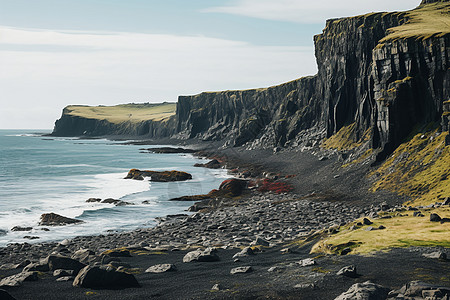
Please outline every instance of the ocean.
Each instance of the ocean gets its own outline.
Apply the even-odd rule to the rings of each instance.
[[[171,198],[187,195],[204,194],[219,186],[224,179],[228,178],[227,171],[222,169],[215,170],[193,167],[195,163],[207,161],[188,154],[164,154],[142,153],[139,148],[161,147],[151,146],[124,145],[124,141],[118,142],[101,139],[62,138],[43,136],[51,131],[15,130],[0,130],[0,246],[5,246],[9,243],[57,241],[82,235],[106,234],[112,232],[128,231],[139,228],[156,226],[155,217],[183,213],[193,202],[167,201]],[[192,173],[193,179],[188,181],[164,183],[123,179],[131,168],[160,171],[165,170],[176,170]],[[51,227],[38,225],[41,214],[52,212],[72,218],[83,220],[82,224]],[[90,198],[114,198],[135,204],[117,207],[112,204],[90,203],[85,202]],[[33,227],[31,231],[24,232],[10,231],[14,226]],[[24,236],[29,236],[37,238],[32,240]]]

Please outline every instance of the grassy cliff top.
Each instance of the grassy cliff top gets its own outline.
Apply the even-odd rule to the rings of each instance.
[[[389,29],[389,34],[379,42],[382,42],[407,38],[413,38],[424,39],[436,36],[442,36],[450,33],[450,2],[438,2],[421,5],[417,8],[410,11],[406,12],[406,17],[408,20],[405,24]]]
[[[165,103],[153,104],[148,103],[142,104],[127,104],[112,106],[81,106],[79,105],[67,106],[64,111],[65,115],[77,116],[89,119],[93,119],[106,120],[112,123],[119,123],[127,121],[136,122],[147,121],[145,120],[161,121],[166,119],[175,114],[176,110],[176,103]]]

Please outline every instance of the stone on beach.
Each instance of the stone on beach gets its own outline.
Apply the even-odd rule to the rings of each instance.
[[[45,260],[44,258],[43,263],[47,263],[50,271],[54,271],[59,269],[70,270],[74,270],[75,273],[78,273],[81,269],[85,267],[86,265],[78,261],[68,257],[60,255],[50,255]]]
[[[189,252],[183,257],[183,261],[184,263],[193,262],[213,262],[221,260],[217,254],[217,250],[213,248],[208,248],[204,250],[198,249],[194,251]]]
[[[388,289],[381,286],[373,283],[369,281],[365,281],[367,282],[353,284],[347,291],[335,298],[335,300],[351,300],[360,299],[381,300],[386,300],[388,293]]]
[[[47,213],[41,215],[39,225],[42,226],[58,226],[72,224],[83,223],[83,221],[66,217],[53,213]]]
[[[150,267],[144,272],[149,273],[162,273],[166,272],[175,271],[177,270],[176,266],[172,264],[159,264]]]
[[[346,266],[340,269],[340,270],[335,274],[353,278],[354,278],[358,277],[357,270],[356,272],[356,267],[352,265],[348,265],[350,266]]]
[[[87,249],[80,249],[78,250],[72,254],[71,258],[85,264],[87,264],[93,261],[97,258],[94,251]]]
[[[117,271],[111,267],[97,267],[87,266],[82,269],[74,279],[73,286],[89,288],[121,288],[138,287],[140,286],[134,275],[125,272]]]
[[[221,168],[221,165],[219,161],[215,159],[214,159],[204,164],[197,163],[193,166],[196,167],[203,167],[212,169],[216,169]]]
[[[233,254],[233,258],[244,257],[252,255],[256,255],[255,254],[251,247],[246,247],[239,252],[234,255]]]
[[[252,272],[253,270],[251,266],[241,266],[243,267],[238,267],[231,269],[230,274],[234,275],[235,274],[239,274]]]
[[[11,231],[30,231],[34,228],[30,227],[26,227],[14,226],[15,227],[11,228]]]
[[[21,273],[4,278],[0,281],[0,287],[17,287],[22,285],[24,281],[37,281],[38,279],[37,272],[21,272]]]

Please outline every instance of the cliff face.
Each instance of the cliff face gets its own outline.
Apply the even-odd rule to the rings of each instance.
[[[52,135],[57,136],[94,136],[117,135],[142,136],[153,137],[164,137],[169,136],[174,133],[175,116],[175,104],[171,103],[163,103],[161,104],[129,104],[113,106],[99,106],[95,107],[85,106],[69,106],[64,109],[61,118],[55,122],[55,126]]]
[[[336,133],[345,126],[352,124],[352,138],[356,141],[370,133],[372,147],[380,149],[379,158],[381,159],[394,150],[413,129],[442,119],[444,102],[450,98],[449,44],[450,35],[446,33],[419,36],[411,30],[417,15],[430,17],[438,9],[448,11],[450,5],[448,1],[432,1],[440,4],[429,4],[425,1],[422,6],[427,9],[396,13],[374,13],[357,17],[329,20],[323,33],[314,37],[318,70],[318,74],[312,77],[303,78],[271,88],[245,91],[229,91],[180,97],[177,108],[176,129],[179,138],[199,138],[205,140],[223,140],[228,145],[238,146],[247,143],[248,147],[262,147],[310,145]],[[390,38],[395,27],[396,38]]]

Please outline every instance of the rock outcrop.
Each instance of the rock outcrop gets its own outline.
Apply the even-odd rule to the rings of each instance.
[[[53,213],[47,213],[41,215],[39,225],[42,226],[58,226],[72,224],[82,223],[83,221],[66,217]]]
[[[144,177],[150,177],[150,181],[159,182],[185,181],[186,180],[192,179],[192,175],[186,172],[171,170],[173,171],[152,171],[146,170],[142,171],[137,169],[131,169],[125,178],[126,179],[144,180]]]

